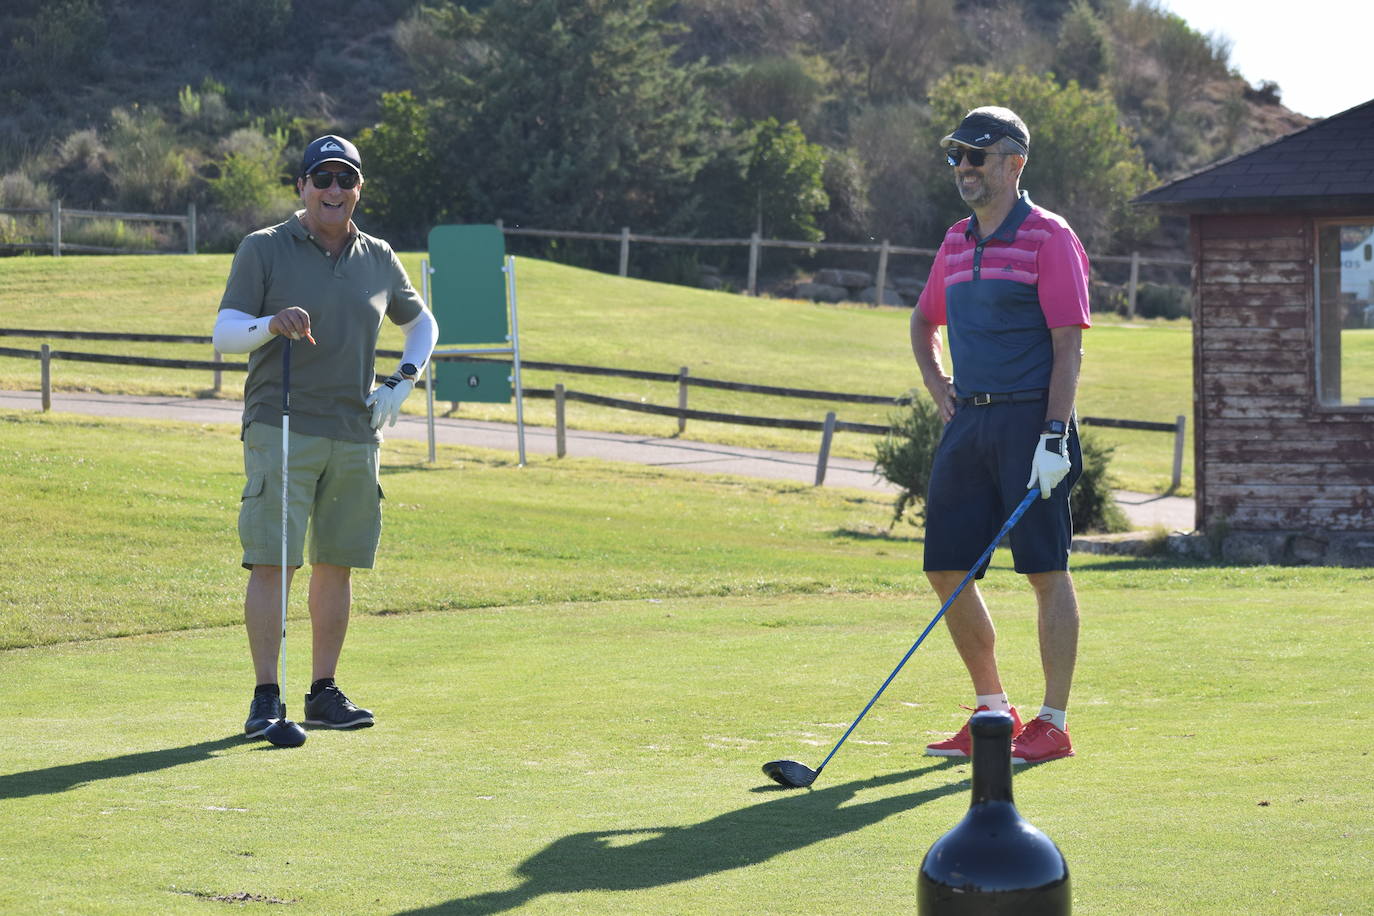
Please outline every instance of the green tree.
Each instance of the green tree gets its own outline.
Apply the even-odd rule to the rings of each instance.
[[[460,210],[456,200],[436,197],[433,191],[437,178],[430,123],[431,111],[408,90],[382,95],[380,118],[375,126],[364,129],[357,138],[357,145],[365,163],[366,183],[361,205],[365,213],[377,223],[376,229],[395,244],[412,245],[422,242],[443,204]]]
[[[1174,13],[1161,18],[1155,42],[1155,51],[1162,71],[1167,124],[1172,125],[1180,114],[1192,103],[1201,97],[1210,78],[1224,78],[1227,74],[1227,64],[1230,48],[1226,40],[1202,35],[1192,29],[1185,20]]]
[[[0,46],[0,53],[9,52],[8,71],[0,80],[31,90],[41,91],[53,83],[76,77],[92,77],[98,74],[102,54],[106,45],[108,33],[105,13],[99,0],[56,0],[36,5],[32,16],[11,20],[15,35],[6,42],[8,48]]]
[[[822,183],[826,155],[820,146],[809,143],[795,121],[780,125],[776,119],[769,118],[753,127],[747,165],[743,176],[744,192],[741,202],[753,214],[750,227],[766,237],[819,241],[822,236],[815,219],[830,205]]]
[[[818,42],[825,48],[838,73],[853,80],[852,93],[865,104],[920,98],[929,82],[942,71],[954,52],[952,37],[955,33],[954,0],[805,0],[811,16],[815,19]]]
[[[819,103],[821,84],[808,73],[804,63],[795,56],[774,56],[754,60],[741,67],[724,89],[724,93],[736,115],[749,121],[761,121],[772,116],[782,122],[793,121],[804,124],[809,122]]]
[[[1090,251],[1103,251],[1151,230],[1153,217],[1130,205],[1130,200],[1158,181],[1129,133],[1121,125],[1117,108],[1107,91],[1086,90],[1073,83],[1061,87],[1048,75],[1031,74],[1021,70],[1011,73],[992,73],[961,66],[932,87],[930,102],[935,125],[954,125],[972,108],[992,104],[1005,106],[1019,113],[1030,129],[1032,149],[1020,184],[1037,203],[1066,217]],[[950,217],[968,212],[949,183],[942,197]]]
[[[1075,0],[1060,26],[1055,65],[1056,74],[1062,82],[1076,81],[1085,88],[1098,89],[1103,87],[1112,64],[1111,38],[1105,24],[1087,0]]]
[[[430,141],[437,168],[426,188],[438,200],[460,202],[445,208],[451,218],[606,231],[625,225],[663,231],[687,231],[693,224],[691,181],[705,160],[708,108],[698,81],[700,66],[675,64],[672,41],[678,30],[663,20],[664,0],[499,0],[477,15],[449,4],[428,13],[432,28],[456,50],[450,57],[424,65],[435,113]]]
[[[280,47],[290,36],[289,26],[292,18],[292,0],[217,0],[207,6],[213,27],[205,31],[227,50],[236,55],[259,55]]]

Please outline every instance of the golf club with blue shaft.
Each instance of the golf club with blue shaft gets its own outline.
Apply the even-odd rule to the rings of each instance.
[[[278,684],[283,696],[285,692],[284,678],[285,668],[284,655],[287,623],[288,571],[289,475],[289,437],[291,338],[283,334],[282,339],[284,344],[282,374],[283,398],[282,404],[281,493],[281,636],[278,659]],[[285,717],[283,705],[283,715],[269,726],[262,734],[272,744],[279,747],[299,747],[305,743],[307,736],[303,727]]]
[[[986,563],[997,546],[1019,520],[1034,499],[1040,496],[1038,487],[1030,489],[974,564],[901,660],[815,771],[798,762],[790,760],[775,760],[762,765],[763,772],[777,783],[790,788],[802,788],[810,786],[888,686],[976,573]]]

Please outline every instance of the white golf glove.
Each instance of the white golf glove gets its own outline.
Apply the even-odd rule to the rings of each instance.
[[[1042,433],[1039,438],[1033,458],[1031,471],[1027,486],[1028,490],[1039,486],[1042,500],[1050,497],[1052,491],[1067,475],[1073,466],[1067,454],[1066,435],[1061,433]]]
[[[371,410],[371,424],[374,429],[380,429],[385,421],[393,427],[399,415],[401,406],[414,387],[413,380],[406,378],[398,371],[389,377],[366,398],[365,403]]]

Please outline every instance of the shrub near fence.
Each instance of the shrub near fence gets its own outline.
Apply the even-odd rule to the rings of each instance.
[[[636,412],[675,417],[682,433],[688,420],[822,432],[822,456],[828,451],[830,437],[835,431],[888,436],[891,426],[841,421],[830,411],[822,421],[698,411],[688,408],[688,392],[691,386],[835,403],[908,405],[910,396],[891,396],[779,387],[692,376],[687,366],[674,373],[521,360],[523,369],[618,377],[678,383],[678,405],[657,405],[565,389],[561,384],[555,389],[524,388],[525,397],[577,401]],[[50,362],[55,359],[207,371],[214,372],[214,392],[221,392],[223,371],[247,371],[247,362],[226,363],[216,351],[212,360],[177,360],[53,350],[45,343],[37,350],[0,347],[0,355],[40,360],[44,409],[50,409]],[[110,332],[58,331],[0,328],[0,337],[17,337],[211,344],[211,337],[198,335],[137,334]],[[1180,414],[1173,423],[1079,416],[1080,425],[1175,433],[1175,444],[1171,492],[1181,484],[1186,418]],[[510,360],[468,356],[434,357],[436,362],[451,359],[512,365]],[[393,359],[401,357],[401,351],[380,350],[377,357]],[[818,470],[818,485],[824,477],[823,461]]]

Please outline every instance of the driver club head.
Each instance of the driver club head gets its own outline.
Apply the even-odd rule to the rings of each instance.
[[[778,760],[769,762],[763,765],[762,769],[764,773],[776,782],[785,787],[792,788],[803,788],[811,786],[817,777],[818,772],[798,762],[789,760]]]
[[[273,722],[263,733],[263,737],[274,746],[281,747],[300,747],[306,742],[307,734],[303,727],[283,717]]]

